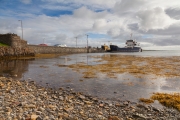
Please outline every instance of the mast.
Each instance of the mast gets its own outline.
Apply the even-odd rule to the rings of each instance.
[[[131,32],[130,37],[131,35],[130,40],[132,40],[132,33]]]

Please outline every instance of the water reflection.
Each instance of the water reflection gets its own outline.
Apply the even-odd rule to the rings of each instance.
[[[117,74],[117,78],[110,78],[105,74],[97,71],[97,78],[91,78],[85,79],[82,74],[84,71],[80,69],[76,71],[71,68],[66,67],[72,64],[81,64],[90,65],[105,64],[107,61],[101,61],[103,57],[110,58],[118,54],[93,54],[89,53],[87,54],[78,54],[68,55],[50,59],[38,59],[24,60],[20,60],[0,61],[0,76],[13,76],[19,79],[32,80],[36,82],[37,84],[54,88],[58,88],[62,87],[67,88],[71,88],[77,91],[107,99],[119,99],[124,100],[128,99],[129,100],[136,101],[137,99],[142,97],[147,98],[154,92],[172,92],[179,91],[180,79],[179,77],[173,78],[169,78],[151,75],[147,75],[145,74],[140,77],[137,77],[129,73],[125,72],[126,73]],[[128,65],[134,65],[134,60],[128,60]],[[123,67],[126,68],[126,63]],[[89,69],[84,69],[87,70]]]
[[[87,56],[87,64],[88,66],[88,61],[89,57],[88,59],[88,53]]]
[[[18,60],[1,60],[0,63],[0,74],[1,76],[5,76],[5,77],[9,76],[19,79],[24,78],[24,74],[23,73],[27,71],[28,71],[28,67],[29,63],[28,62],[33,60],[35,59],[28,59],[30,60],[25,59],[22,59]]]
[[[65,57],[65,65],[67,65],[67,57]]]

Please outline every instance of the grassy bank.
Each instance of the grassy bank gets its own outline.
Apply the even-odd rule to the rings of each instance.
[[[0,47],[3,46],[8,46],[8,45],[0,43]]]

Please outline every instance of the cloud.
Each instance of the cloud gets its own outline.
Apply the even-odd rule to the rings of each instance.
[[[95,12],[91,10],[86,8],[87,7],[81,7],[81,8],[74,10],[73,15],[75,17],[83,19],[82,18],[92,19],[96,19],[105,17],[107,13],[106,11],[99,12]]]
[[[106,25],[107,27],[107,21],[104,19],[99,19],[95,21],[93,25],[93,28],[96,29],[100,29],[105,27]]]
[[[113,37],[115,37],[119,36],[121,32],[119,28],[115,28],[113,29],[114,28],[110,29],[107,33]]]
[[[165,29],[169,27],[171,25],[176,22],[176,20],[167,15],[163,9],[159,7],[156,7],[156,8],[149,10],[142,11],[138,12],[137,17],[137,19],[138,17],[140,21],[139,25],[140,29],[147,31],[151,29]]]
[[[171,25],[166,29],[152,29],[148,31],[149,34],[158,35],[170,36],[177,35],[179,34],[180,26],[180,20],[175,23]]]
[[[31,0],[21,0],[19,1],[25,4],[29,4],[33,1]]]
[[[124,43],[126,39],[129,39],[131,33],[133,33],[133,37],[139,42],[144,43],[144,46],[163,45],[167,46],[168,44],[173,45],[179,44],[180,38],[178,35],[180,30],[180,18],[179,14],[180,10],[180,1],[176,0],[172,2],[172,0],[166,0],[166,2],[163,0],[106,0],[74,0],[42,0],[38,1],[26,0],[21,0],[22,3],[16,2],[10,3],[3,0],[3,7],[0,8],[0,33],[5,33],[10,32],[15,33],[21,36],[21,29],[20,22],[17,21],[20,19],[23,21],[24,33],[24,37],[29,43],[34,44],[38,44],[42,43],[44,38],[46,43],[50,45],[53,45],[57,43],[67,44],[69,46],[75,46],[75,37],[78,37],[78,46],[86,46],[86,38],[85,34],[89,34],[89,44],[96,46],[109,41],[115,42],[115,44]]]
[[[60,3],[62,5],[66,5],[64,4],[69,5],[73,5],[75,8],[84,6],[88,6],[88,8],[90,8],[94,10],[102,10],[112,8],[117,1],[120,1],[118,0],[112,0],[110,1],[106,0],[108,1],[100,0],[85,0],[87,1],[83,0],[74,0],[76,1],[72,0],[41,0],[41,1],[50,3],[51,4],[58,4]]]
[[[63,10],[72,11],[73,10],[73,6],[69,5],[70,6],[64,6],[60,5],[62,6],[58,5],[44,4],[46,5],[41,5],[41,8],[45,9],[54,10]]]
[[[120,2],[116,2],[116,3],[113,9],[114,12],[120,14],[130,12],[134,12],[139,10],[146,4],[147,0],[121,0]]]
[[[180,8],[168,8],[165,10],[166,14],[167,14],[172,18],[178,20],[180,20],[180,13],[179,15],[180,11]]]

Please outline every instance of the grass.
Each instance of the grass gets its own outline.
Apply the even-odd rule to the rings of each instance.
[[[0,46],[8,46],[8,45],[0,43]]]

